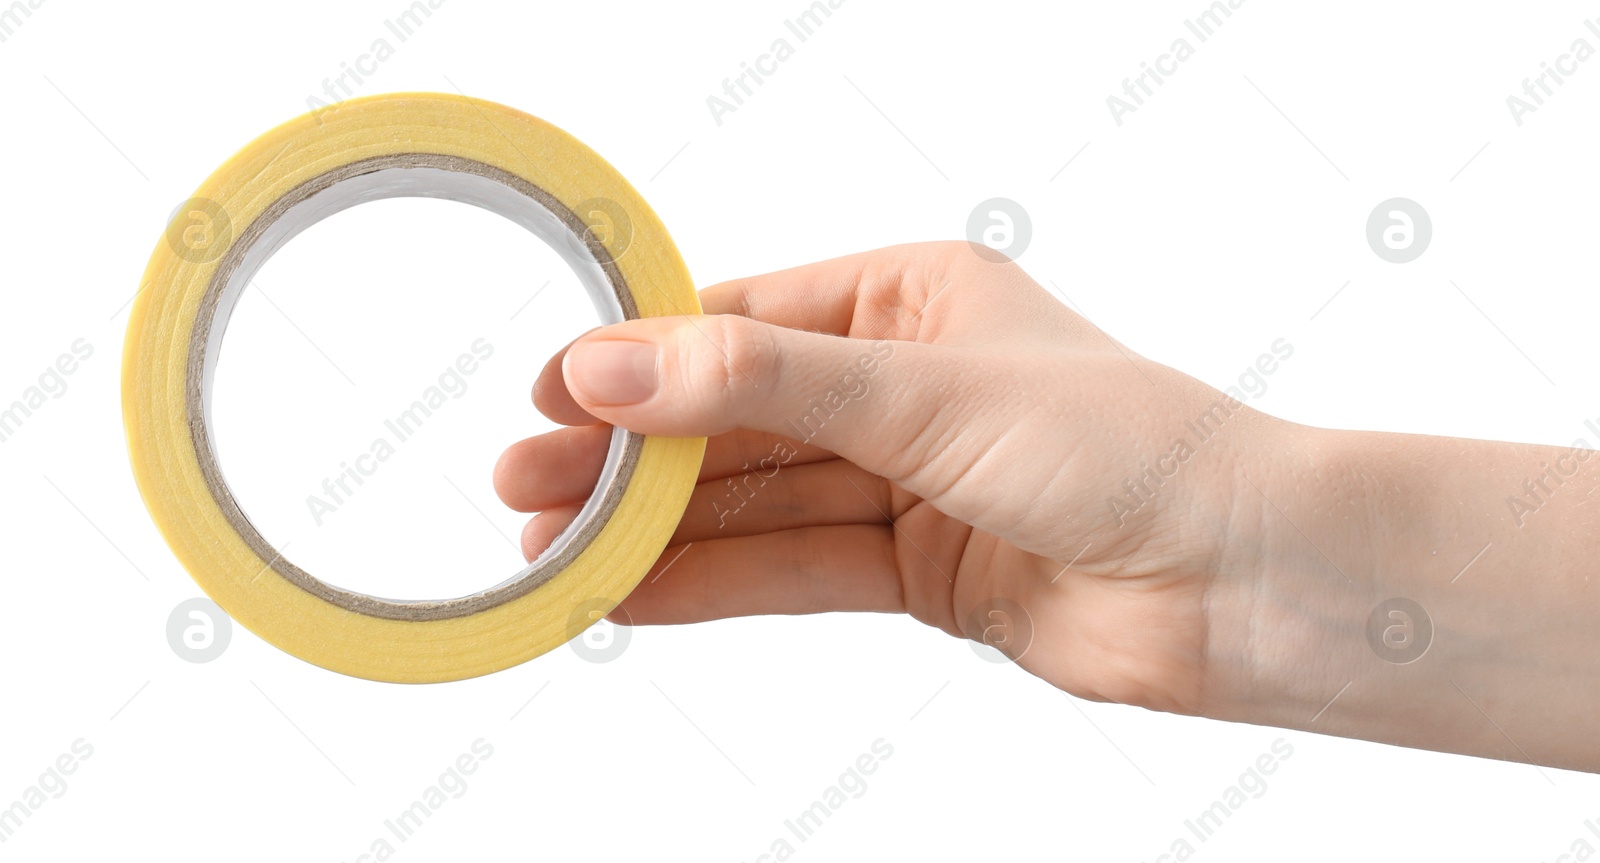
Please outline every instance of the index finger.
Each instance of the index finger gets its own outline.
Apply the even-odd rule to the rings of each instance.
[[[782,327],[860,338],[903,338],[907,335],[899,332],[901,318],[895,310],[910,305],[919,309],[946,278],[953,243],[924,243],[889,247],[712,285],[699,292],[705,314],[734,314]]]

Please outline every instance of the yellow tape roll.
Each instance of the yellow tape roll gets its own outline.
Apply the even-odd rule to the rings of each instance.
[[[207,594],[235,619],[271,643],[311,663],[350,675],[392,682],[438,682],[486,674],[528,660],[565,642],[619,602],[640,580],[668,542],[693,489],[704,448],[704,439],[645,437],[617,429],[600,483],[578,519],[540,558],[505,582],[472,596],[428,601],[390,600],[347,591],[317,579],[276,553],[242,513],[221,475],[206,427],[210,382],[227,316],[252,275],[278,247],[309,225],[348,206],[388,197],[421,196],[459,200],[499,212],[540,235],[566,257],[594,298],[604,321],[700,312],[691,279],[665,228],[636,191],[599,155],[549,123],[497,104],[453,95],[416,93],[367,97],[290,121],[253,141],[209,177],[173,219],[151,258],[129,322],[123,362],[123,410],[132,466],[145,503],[171,549]]]

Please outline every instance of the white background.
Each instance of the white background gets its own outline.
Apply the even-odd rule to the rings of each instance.
[[[1027,208],[1034,236],[1019,262],[1134,350],[1224,387],[1278,337],[1296,346],[1256,407],[1303,423],[1570,444],[1600,412],[1594,356],[1598,60],[1587,63],[1519,128],[1504,101],[1586,31],[1595,4],[1247,3],[1119,128],[1104,101],[1179,36],[1205,3],[845,3],[742,108],[715,123],[705,99],[786,32],[802,1],[698,4],[447,2],[403,44],[384,26],[406,3],[152,4],[48,0],[0,43],[5,132],[0,138],[0,406],[16,398],[78,338],[95,352],[0,450],[0,520],[7,560],[0,614],[0,806],[10,805],[78,737],[94,746],[62,796],[47,801],[0,848],[14,859],[87,859],[157,850],[165,858],[353,860],[477,738],[494,747],[468,786],[395,851],[399,859],[567,859],[588,849],[615,858],[751,861],[785,835],[801,860],[1008,857],[1151,861],[1281,736],[1294,748],[1266,789],[1196,850],[1197,859],[1443,858],[1556,860],[1600,815],[1594,776],[1083,703],[908,618],[864,615],[750,619],[637,631],[619,660],[595,665],[565,649],[485,679],[419,688],[357,681],[301,663],[235,626],[229,650],[208,665],[182,661],[165,640],[168,613],[199,592],[148,522],[128,469],[117,396],[125,307],[171,210],[238,146],[292,115],[381,36],[395,51],[357,91],[459,90],[540,115],[580,137],[626,174],[666,222],[700,285],[893,243],[959,237],[978,201],[1003,195]],[[523,520],[494,499],[488,472],[504,444],[547,428],[526,397],[543,358],[597,319],[551,251],[493,216],[444,202],[396,201],[353,210],[310,231],[272,262],[240,305],[223,352],[216,416],[227,474],[268,537],[329,581],[392,596],[448,596],[500,581],[521,564],[511,541]],[[469,386],[323,528],[313,528],[304,500],[478,337],[497,347]],[[1368,212],[1394,195],[1418,200],[1433,217],[1432,247],[1405,266],[1380,261],[1364,240]],[[867,786],[803,844],[784,828],[880,737],[894,748]]]

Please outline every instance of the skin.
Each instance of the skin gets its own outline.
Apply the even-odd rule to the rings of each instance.
[[[1058,302],[1014,264],[960,242],[899,246],[708,287],[700,293],[706,315],[633,321],[589,331],[551,360],[533,388],[536,407],[567,428],[512,444],[495,467],[495,488],[508,507],[533,513],[521,540],[531,560],[572,520],[596,483],[613,423],[649,435],[709,437],[699,484],[668,549],[614,617],[636,624],[677,624],[744,615],[860,611],[906,613],[949,634],[994,643],[1030,672],[1079,698],[1574,769],[1600,771],[1600,598],[1589,580],[1600,531],[1591,503],[1600,484],[1600,455],[1565,448],[1306,427],[1262,414],[1181,373],[1140,357]],[[1433,631],[1419,659],[1403,651],[1423,645],[1418,615],[1384,616],[1378,604],[1398,596],[1418,603]],[[811,415],[809,441],[793,424]],[[1210,416],[1203,440],[1194,421]]]

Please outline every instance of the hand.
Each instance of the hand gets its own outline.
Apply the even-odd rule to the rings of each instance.
[[[1015,265],[960,242],[894,247],[707,288],[700,293],[706,316],[638,320],[590,331],[550,361],[533,390],[538,409],[567,428],[511,445],[495,468],[495,487],[507,506],[536,514],[522,534],[523,551],[531,560],[572,520],[596,483],[614,423],[644,434],[710,437],[697,488],[666,553],[622,607],[635,624],[684,623],[732,616],[847,611],[903,612],[952,634],[992,642],[1042,678],[1076,695],[1181,712],[1201,712],[1207,696],[1207,595],[1224,576],[1220,539],[1230,531],[1238,494],[1234,454],[1276,422],[1169,368],[1141,359],[1067,308]],[[1187,423],[1212,411],[1230,432],[1180,464],[1169,455]],[[1178,474],[1154,481],[1145,469],[1159,460]],[[1147,490],[1129,494],[1127,480]]]
[[[649,435],[710,436],[699,484],[667,551],[622,607],[634,624],[681,623],[742,615],[856,611],[904,612],[947,632],[997,645],[1029,671],[1079,697],[1448,751],[1600,771],[1600,707],[1588,682],[1600,677],[1600,591],[1588,586],[1600,529],[1589,505],[1600,493],[1600,462],[1587,441],[1565,448],[1312,428],[1272,418],[1180,373],[1137,356],[1061,304],[1019,269],[963,242],[895,247],[707,288],[700,295],[708,315],[630,321],[588,332],[551,361],[533,389],[538,409],[569,428],[513,444],[496,465],[495,487],[508,506],[538,513],[524,529],[523,550],[532,559],[573,519],[597,482],[613,423]]]

